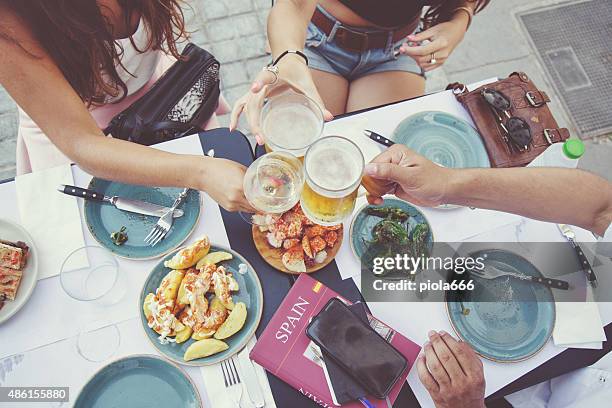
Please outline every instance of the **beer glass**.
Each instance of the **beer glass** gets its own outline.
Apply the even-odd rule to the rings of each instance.
[[[261,113],[261,122],[262,130],[265,140],[265,147],[267,152],[275,152],[280,151],[290,153],[301,159],[310,145],[320,137],[323,131],[324,123],[323,113],[316,102],[304,95],[296,93],[286,93],[271,98],[264,106]]]
[[[299,201],[304,181],[301,161],[290,153],[282,152],[272,152],[264,155],[253,162],[246,171],[243,183],[244,194],[251,205],[263,214],[278,214],[288,211]],[[248,216],[241,214],[244,219],[253,224],[258,225],[257,217]]]
[[[365,164],[363,156],[358,146],[347,138],[336,136],[328,136],[318,140],[307,150],[304,161],[305,184],[302,191],[301,204],[304,213],[311,221],[325,226],[336,225],[352,214],[355,204]]]

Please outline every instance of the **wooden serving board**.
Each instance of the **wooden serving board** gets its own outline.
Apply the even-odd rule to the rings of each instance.
[[[269,265],[278,270],[285,273],[298,275],[302,273],[290,271],[284,266],[281,259],[284,252],[282,248],[279,249],[271,247],[268,243],[266,237],[267,232],[261,232],[257,226],[253,225],[252,230],[253,240],[258,252]],[[343,236],[343,227],[338,230],[338,239],[333,248],[327,248],[328,255],[324,262],[307,268],[305,273],[313,273],[323,268],[333,261],[339,250],[342,244]]]

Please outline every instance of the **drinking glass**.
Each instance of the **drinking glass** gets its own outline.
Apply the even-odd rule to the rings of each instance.
[[[72,298],[79,301],[90,302],[100,305],[108,306],[119,302],[125,293],[125,282],[117,261],[110,252],[101,247],[95,246],[85,246],[75,250],[69,254],[62,264],[60,272],[60,280],[63,290]]]
[[[301,161],[292,154],[280,151],[268,153],[255,160],[246,171],[243,183],[245,196],[251,205],[260,212],[264,214],[280,214],[289,210],[299,201],[304,181]],[[242,215],[244,219],[253,224],[261,224],[256,217]]]
[[[62,264],[60,272],[60,282],[64,292],[74,300],[100,308],[98,312],[103,313],[101,308],[116,304],[124,297],[127,288],[125,277],[121,272],[118,262],[110,252],[98,246],[85,246],[75,250],[69,254]],[[76,348],[79,355],[88,360],[96,362],[103,361],[111,357],[119,347],[120,335],[118,328],[112,322],[104,320],[95,320],[78,322],[78,334],[76,340]]]
[[[101,362],[107,360],[113,356],[119,347],[121,338],[119,330],[117,326],[111,322],[106,320],[97,320],[95,321],[83,323],[79,328],[79,332],[76,338],[76,351],[85,359],[94,362]]]
[[[351,215],[354,208],[365,165],[364,158],[360,149],[356,144],[346,138],[338,136],[329,136],[320,139],[311,145],[305,154],[304,163],[305,184],[302,191],[301,202],[302,210],[309,219],[315,223],[327,226],[339,224],[346,218]]]
[[[323,131],[324,123],[323,113],[315,101],[304,95],[296,93],[285,93],[269,99],[262,109],[261,118],[262,131],[265,139],[265,147],[267,152],[285,152],[290,153],[302,159],[308,147],[320,137]]]

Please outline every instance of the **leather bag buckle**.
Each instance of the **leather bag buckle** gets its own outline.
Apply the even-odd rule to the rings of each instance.
[[[553,133],[555,130],[556,129],[551,129],[545,128],[543,131],[545,137],[548,144],[551,145],[554,143],[554,138]]]
[[[540,102],[537,101],[535,93],[531,91],[525,92],[525,96],[528,102],[532,107],[537,108],[542,106],[546,104],[545,100]]]

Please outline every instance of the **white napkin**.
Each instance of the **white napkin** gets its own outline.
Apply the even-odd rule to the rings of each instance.
[[[77,203],[77,199],[63,194],[57,191],[58,186],[62,184],[73,185],[74,181],[70,165],[64,165],[53,168],[16,177],[17,202],[22,225],[29,231],[33,238],[38,251],[39,279],[59,275],[61,265],[70,252],[85,245],[82,230],[81,219]],[[82,259],[83,267],[87,266],[87,259]]]
[[[201,372],[211,406],[217,408],[234,408],[235,405],[228,395],[225,386],[221,369],[221,363],[213,365],[201,367]],[[267,377],[265,370],[254,361],[253,363],[265,401],[265,408],[275,408],[276,406]],[[253,408],[256,406],[248,399],[246,387],[243,380],[242,385],[242,395],[240,403],[240,408]],[[256,342],[255,336],[253,336],[247,345],[248,349],[252,350]]]
[[[555,345],[564,347],[598,349],[602,349],[602,342],[606,340],[606,337],[597,303],[592,301],[584,302],[556,302],[556,315],[555,326],[553,332],[553,340]],[[588,289],[590,294],[591,289],[590,286]]]

